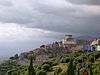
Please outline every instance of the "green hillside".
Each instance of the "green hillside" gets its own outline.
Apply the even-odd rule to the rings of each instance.
[[[71,53],[62,55],[51,59],[33,67],[33,65],[31,62],[30,65],[25,65],[27,64],[19,65],[15,63],[17,62],[13,61],[7,61],[3,64],[0,65],[0,75],[82,75],[82,73],[86,70],[88,71],[89,75],[100,75],[100,52],[95,52],[95,63],[94,60],[94,54],[93,52],[83,53],[82,51],[78,51],[78,52]],[[36,74],[32,74],[28,72],[33,72]],[[31,59],[30,61],[32,61]]]
[[[71,62],[70,61],[72,58],[73,60],[73,61],[71,65],[73,67],[75,67],[73,71],[70,70],[70,72],[73,72],[74,70],[74,74],[72,75],[78,75],[78,68],[79,70],[80,75],[82,75],[82,72],[85,70],[87,70],[89,74],[90,75],[91,75],[90,72],[91,66],[92,68],[92,70],[93,74],[98,75],[100,75],[100,52],[96,52],[95,55],[95,59],[96,59],[94,63],[94,53],[92,52],[88,52],[87,54],[80,51],[81,52],[70,53],[72,54],[66,54],[50,60],[41,64],[41,68],[39,68],[39,66],[36,67],[40,69],[38,70],[42,69],[44,68],[42,68],[44,64],[46,64],[50,65],[50,69],[47,71],[47,75],[69,75],[67,74],[68,70],[68,68],[71,66],[69,66]],[[83,67],[82,65],[83,62]],[[71,75],[73,74],[68,74]],[[87,63],[87,67],[86,65]]]

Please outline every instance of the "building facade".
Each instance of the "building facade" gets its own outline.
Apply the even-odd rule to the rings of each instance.
[[[76,40],[71,36],[73,35],[65,35],[65,36],[62,42],[63,45],[75,45],[76,44]]]

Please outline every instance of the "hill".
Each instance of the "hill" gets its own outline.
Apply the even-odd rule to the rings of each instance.
[[[95,55],[95,63],[94,60],[94,52],[88,52],[87,54],[83,52],[80,50],[80,51],[67,54],[56,56],[58,57],[52,58],[40,64],[34,66],[34,70],[33,70],[36,74],[34,75],[68,75],[67,73],[69,72],[73,72],[75,74],[73,75],[78,75],[79,72],[80,74],[81,75],[82,75],[83,71],[87,70],[89,74],[90,75],[92,75],[89,73],[93,72],[92,73],[96,75],[100,75],[100,64],[99,66],[100,62],[100,52],[96,52]],[[8,72],[10,71],[12,75],[27,75],[28,71],[28,67],[30,66],[26,65],[19,65],[14,62],[10,62],[12,61],[8,62],[7,60],[7,62],[1,65],[0,66],[0,73],[4,73],[2,74],[4,75]],[[67,69],[70,69],[74,71],[70,71]],[[91,67],[92,67],[92,71],[91,72]],[[2,72],[4,71],[5,73]],[[68,74],[71,75],[73,74]]]
[[[92,40],[98,38],[100,38],[100,36],[96,37],[98,36],[94,36],[84,35],[82,36],[76,37],[76,39],[81,40]]]
[[[90,71],[91,63],[92,65],[93,72],[95,75],[99,75],[100,73],[100,64],[99,66],[100,62],[100,52],[96,52],[96,56],[95,57],[96,57],[96,61],[94,62],[94,53],[93,52],[89,52],[86,54],[85,54],[81,51],[73,53],[62,55],[60,56],[47,61],[48,62],[45,62],[41,64],[41,69],[44,64],[48,64],[51,65],[51,68],[48,72],[47,70],[48,75],[55,75],[55,73],[58,73],[56,75],[67,75],[67,71],[69,70],[67,70],[70,63],[70,60],[73,59],[75,60],[73,60],[73,64],[74,64],[76,68],[75,69],[75,74],[73,75],[77,75],[78,69],[79,67],[80,75],[82,75],[82,71],[87,70],[89,73]],[[40,67],[39,65],[37,68]]]
[[[31,55],[34,54],[36,57],[36,61],[43,61],[47,60],[51,58],[57,57],[57,56],[72,52],[76,50],[82,49],[82,41],[77,41],[74,37],[73,39],[72,35],[65,35],[64,39],[61,41],[56,41],[51,44],[43,45],[40,46],[40,48],[37,48],[31,51],[22,53],[20,55],[20,59],[24,60],[25,59],[29,56],[27,55]]]
[[[83,46],[83,42],[84,44],[85,40],[84,41],[85,37],[87,38],[90,39],[90,38],[92,39],[94,38],[90,36],[84,36],[84,37],[82,36],[77,38],[73,38],[73,36],[71,35],[65,35],[64,39],[60,41],[56,41],[51,44],[43,45],[42,45],[38,48],[35,49],[28,52],[21,53],[20,56],[19,55],[21,61],[24,61],[24,64],[26,62],[27,64],[28,60],[27,59],[29,55],[33,55],[31,54],[35,55],[36,59],[34,63],[34,64],[38,64],[51,58],[58,57],[60,55],[66,54],[69,53],[74,52],[78,50],[82,50]],[[90,43],[94,40],[88,40],[89,44]],[[82,39],[83,37],[84,39]]]

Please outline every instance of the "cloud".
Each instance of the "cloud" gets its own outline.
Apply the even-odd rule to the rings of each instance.
[[[0,7],[1,10],[0,10],[0,21],[2,21],[2,22],[7,22],[7,23],[19,23],[19,24],[26,24],[26,23],[30,23],[32,21],[31,18],[34,18],[32,16],[31,10],[30,7],[27,2],[24,2],[24,0],[23,0],[23,2],[20,1],[19,3],[19,0],[18,1],[17,0],[11,1],[12,0],[8,1],[7,1],[12,3],[12,6],[11,7],[5,7],[5,6]],[[33,8],[31,7],[31,8]],[[22,4],[21,3],[22,3]]]
[[[61,33],[59,33],[50,31],[37,28],[29,28],[22,26],[18,24],[12,23],[0,23],[0,55],[10,55],[15,53],[19,53],[25,51],[32,50],[37,47],[38,47],[43,44],[46,44],[51,43],[56,40],[58,39],[54,37],[57,36]]]
[[[21,41],[35,41],[39,39],[40,38],[52,37],[53,35],[57,35],[61,33],[59,33],[50,31],[37,28],[28,28],[17,24],[11,23],[0,23],[0,41],[4,41],[2,42],[7,41],[7,42],[10,41],[16,41],[14,42]]]
[[[11,48],[11,50],[17,48],[16,50],[21,50],[24,48],[29,49],[33,49],[33,44],[35,48],[36,47],[43,43],[50,43],[51,41],[58,40],[64,37],[63,36],[63,35],[69,33],[76,35],[92,35],[96,36],[99,35],[100,21],[100,8],[99,1],[97,0],[73,0],[75,1],[69,0],[30,0],[0,0],[0,42],[2,42],[4,46],[0,48],[7,50],[7,49]],[[10,46],[13,45],[14,47]],[[6,45],[4,45],[5,43]],[[35,46],[34,44],[35,43]],[[8,45],[9,44],[11,45]]]
[[[29,28],[26,28],[22,27],[19,25],[12,23],[0,23],[0,41],[12,41],[25,40],[29,40],[32,35],[33,34],[35,34],[31,32],[33,31]],[[20,36],[20,37],[19,38],[19,36]]]
[[[0,0],[0,7],[4,7],[2,6],[6,7],[10,7],[13,6],[12,2],[9,0]]]
[[[94,5],[100,5],[100,0],[67,0],[65,1],[69,1],[76,4],[81,4]]]
[[[49,31],[52,31],[60,33],[60,32],[62,33],[66,32],[67,33],[73,33],[78,34],[76,33],[83,34],[97,34],[96,29],[100,28],[99,27],[99,26],[100,6],[98,5],[93,4],[89,5],[88,3],[94,3],[94,1],[87,0],[75,0],[75,2],[79,2],[78,3],[74,3],[74,1],[69,0],[37,0],[29,0],[31,1],[25,0],[5,0],[0,2],[4,6],[2,6],[0,12],[0,21],[4,23],[10,23],[19,24],[20,26],[24,26],[29,28],[33,28],[41,29]],[[4,3],[11,3],[13,5],[9,7],[5,7],[5,5],[8,5]],[[91,28],[93,30],[88,30],[87,26],[88,27],[94,27],[94,28],[95,29]],[[95,3],[100,3],[96,0],[95,1]],[[98,29],[97,31],[99,31]],[[95,23],[95,26],[94,25]]]

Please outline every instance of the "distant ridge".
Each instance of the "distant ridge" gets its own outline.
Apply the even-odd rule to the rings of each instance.
[[[6,57],[0,56],[0,64],[4,62],[6,60],[8,60],[8,58]]]
[[[76,37],[76,39],[81,40],[85,40],[83,39],[88,40],[92,40],[98,38],[100,38],[100,35],[99,37],[86,35],[84,35],[82,36]]]

